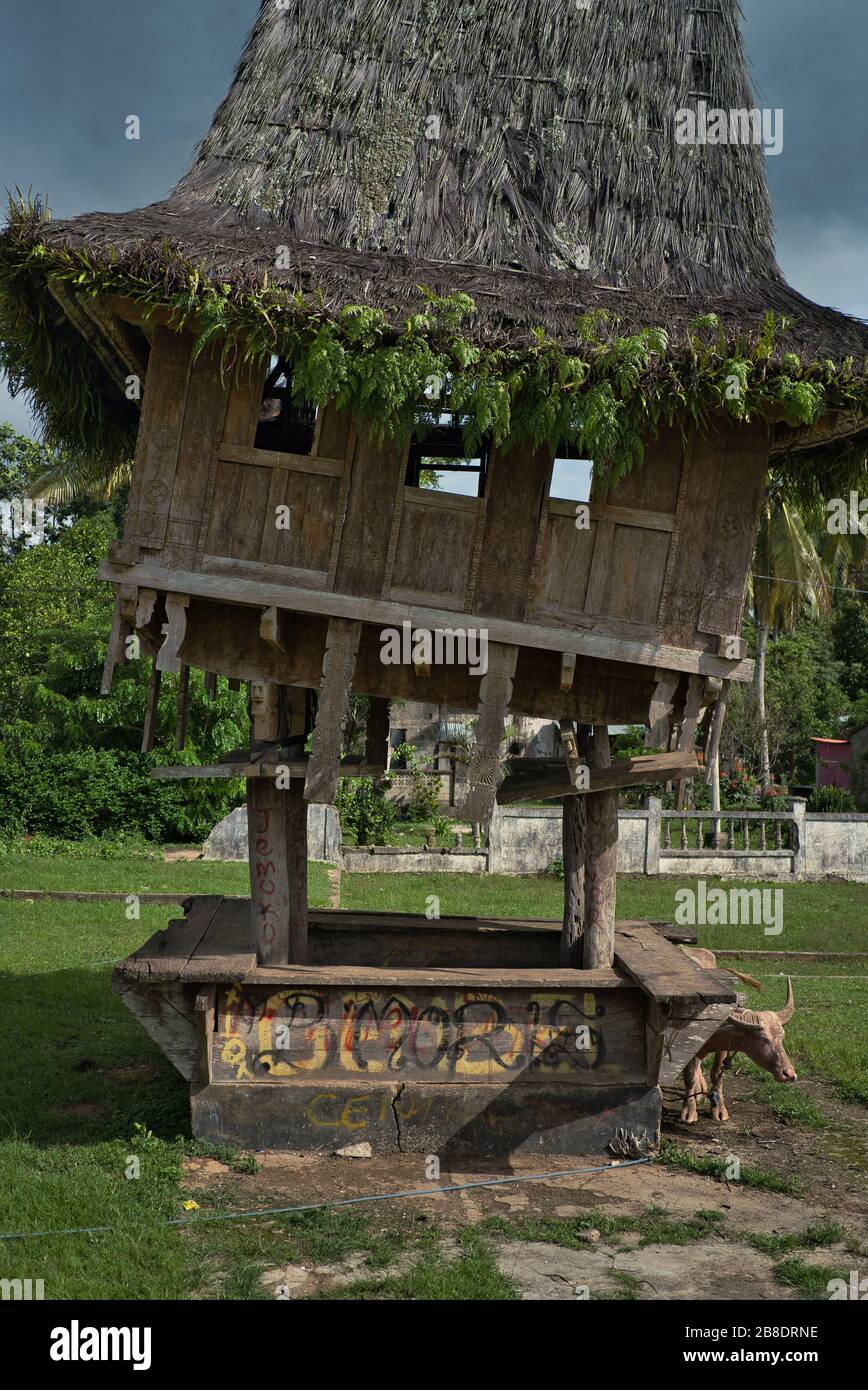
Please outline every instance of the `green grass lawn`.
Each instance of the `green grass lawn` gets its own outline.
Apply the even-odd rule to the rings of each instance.
[[[231,1225],[204,1226],[192,1236],[160,1223],[184,1215],[183,1155],[198,1150],[189,1136],[187,1086],[110,989],[111,964],[179,914],[176,907],[142,907],[138,920],[127,919],[124,903],[30,902],[0,898],[0,1005],[7,1063],[0,1092],[0,1232],[111,1225],[111,1233],[0,1242],[0,1278],[44,1278],[46,1298],[184,1298],[213,1287],[215,1297],[264,1297],[257,1275],[264,1264],[363,1252],[372,1277],[356,1294],[372,1297],[505,1298],[513,1292],[494,1266],[483,1237],[470,1239],[449,1269],[438,1264],[434,1235],[383,1236],[381,1218],[354,1210]],[[744,966],[764,983],[769,1006],[783,1002],[785,968],[794,975],[798,1010],[786,1034],[797,1065],[831,1078],[845,1099],[868,1101],[868,972],[860,964],[769,961]],[[344,875],[341,906],[421,912],[430,893],[441,896],[441,912],[557,918],[563,886],[556,881],[458,876]],[[246,866],[183,861],[42,859],[26,856],[0,858],[0,887],[123,892],[245,892]],[[865,946],[868,888],[849,885],[786,886],[784,938],[771,943],[715,928],[699,929],[705,944],[815,949],[854,949]],[[676,883],[621,881],[619,915],[671,917]],[[377,1276],[398,1250],[413,1247],[422,1255],[415,1272],[402,1280]],[[324,866],[311,867],[311,903],[326,903],[329,889]],[[769,1104],[780,1105],[789,1088],[767,1087]],[[132,1156],[139,1160],[141,1177],[127,1178]],[[218,1209],[208,1196],[196,1195],[203,1209]],[[811,1114],[797,1110],[791,1118],[811,1124]]]

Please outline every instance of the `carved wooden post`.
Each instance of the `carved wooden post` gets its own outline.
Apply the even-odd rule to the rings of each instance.
[[[564,911],[561,938],[560,961],[564,967],[579,966],[581,962],[581,939],[584,931],[585,909],[584,863],[585,849],[584,841],[586,824],[585,797],[578,795],[568,795],[563,800],[562,839],[563,848],[562,855],[564,875]]]
[[[585,927],[583,941],[583,964],[586,969],[609,967],[613,965],[618,828],[616,789],[587,794],[586,800],[585,869]],[[611,761],[608,731],[605,725],[596,725],[593,730],[589,762],[592,769],[608,767]]]
[[[307,963],[307,805],[303,795],[303,781],[293,779],[288,789],[280,788],[271,776],[247,779],[248,836],[251,895],[251,922],[258,963],[264,965],[303,964]]]

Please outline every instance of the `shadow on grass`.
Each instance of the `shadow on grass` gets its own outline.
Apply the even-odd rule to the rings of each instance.
[[[5,1068],[0,1100],[0,1137],[19,1137],[38,1145],[90,1143],[128,1137],[137,1122],[164,1140],[190,1134],[187,1084],[111,990],[110,969],[69,969],[32,976],[0,978],[0,1009],[7,1046],[14,1051],[14,1064]]]

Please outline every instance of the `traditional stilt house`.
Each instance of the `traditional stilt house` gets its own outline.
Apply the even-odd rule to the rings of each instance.
[[[734,1004],[729,978],[695,967],[654,925],[614,921],[618,786],[694,775],[699,742],[713,761],[729,684],[752,674],[739,633],[758,509],[770,465],[822,474],[866,438],[865,326],[807,301],[785,284],[775,262],[760,120],[745,72],[737,0],[467,0],[264,1],[229,93],[187,172],[166,200],[133,212],[47,222],[35,208],[15,208],[0,249],[4,358],[12,382],[30,389],[52,440],[110,465],[135,452],[126,528],[102,571],[118,592],[105,684],[134,631],[154,658],[147,746],[161,677],[176,679],[182,729],[189,667],[250,684],[252,743],[218,768],[165,770],[248,778],[251,903],[204,898],[117,968],[117,989],[190,1083],[195,1132],[257,1145],[330,1146],[347,1137],[427,1152],[537,1148],[568,1152],[653,1143],[660,1119],[660,1081],[674,1076]],[[564,807],[565,914],[561,932],[550,924],[426,918],[423,886],[417,915],[307,912],[305,803],[334,801],[339,776],[383,769],[391,698],[479,709],[464,816],[485,823],[498,797],[561,797]],[[501,763],[509,712],[560,720],[567,763]],[[592,459],[595,479],[587,507],[552,493],[555,456]],[[365,756],[341,760],[341,724],[352,690],[371,697]],[[607,723],[646,723],[649,759],[611,763]],[[475,496],[420,487],[430,467],[473,472]],[[459,644],[484,639],[484,661]]]

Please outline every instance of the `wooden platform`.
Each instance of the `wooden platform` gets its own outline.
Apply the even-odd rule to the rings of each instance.
[[[660,1121],[659,1080],[676,1075],[736,1001],[730,976],[698,968],[666,935],[689,936],[660,924],[619,922],[614,969],[566,970],[558,965],[559,923],[453,917],[434,922],[404,913],[311,912],[309,965],[256,966],[246,900],[203,897],[188,900],[188,915],[155,935],[115,969],[115,988],[191,1086],[192,1127],[198,1136],[247,1146],[327,1149],[364,1138],[377,1149],[482,1155],[523,1151],[578,1153],[605,1151],[617,1128],[627,1128],[653,1144]]]

